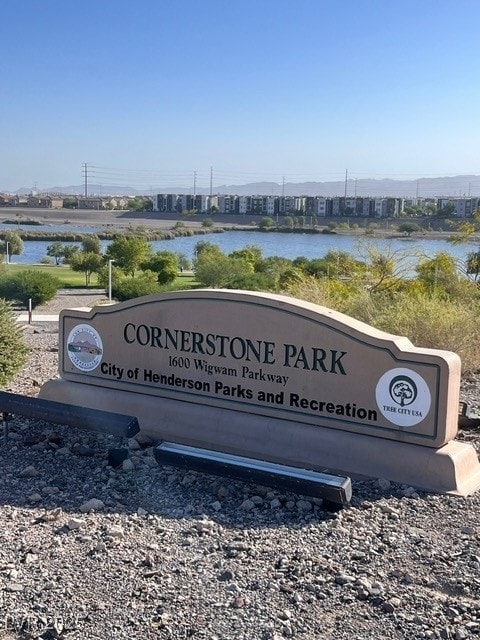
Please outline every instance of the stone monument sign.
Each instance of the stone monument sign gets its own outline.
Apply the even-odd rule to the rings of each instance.
[[[468,493],[480,486],[480,467],[473,448],[453,440],[457,430],[460,374],[460,359],[452,352],[415,348],[406,338],[389,335],[329,309],[283,296],[228,290],[198,290],[143,297],[112,306],[83,310],[64,310],[60,317],[60,380],[50,381],[41,389],[41,397],[136,415],[142,430],[156,440],[168,440],[296,466],[386,478],[437,491]]]

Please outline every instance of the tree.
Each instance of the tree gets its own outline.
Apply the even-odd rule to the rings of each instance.
[[[272,217],[266,216],[261,219],[258,226],[259,226],[260,230],[265,231],[271,230],[272,229],[276,227],[276,223]]]
[[[27,355],[29,350],[23,341],[23,331],[21,325],[17,322],[10,304],[4,299],[0,299],[0,386],[5,387],[22,368],[26,361]]]
[[[449,293],[454,290],[459,281],[459,277],[455,258],[449,254],[444,252],[439,252],[432,258],[426,258],[422,260],[417,264],[416,269],[418,280],[424,284],[431,292],[439,292]]]
[[[294,220],[295,227],[302,228],[305,226],[305,216],[303,215],[298,215]]]
[[[47,256],[55,258],[55,264],[58,266],[65,255],[65,246],[61,241],[56,241],[49,245],[48,245],[46,250]]]
[[[168,251],[160,251],[156,253],[148,260],[141,265],[143,269],[147,269],[157,274],[157,280],[159,284],[164,285],[169,284],[177,278],[179,267],[178,256],[176,253]]]
[[[290,216],[285,216],[283,219],[283,224],[284,228],[291,229],[294,227],[294,219]]]
[[[447,202],[442,208],[437,211],[436,215],[440,218],[447,218],[453,216],[457,215],[456,214],[455,204],[452,202]]]
[[[0,249],[3,254],[8,256],[8,263],[12,255],[19,255],[23,253],[24,247],[23,242],[20,236],[16,233],[11,231],[7,231],[4,236],[4,240],[2,244]]]
[[[475,252],[471,252],[467,254],[466,271],[467,275],[473,275],[476,282],[480,274],[480,250]]]
[[[41,272],[31,269],[27,269],[12,276],[6,277],[0,280],[0,297],[10,300],[16,300],[26,307],[31,299],[32,309],[54,298],[60,286],[60,281],[55,277],[48,273]]]
[[[214,221],[210,218],[205,218],[202,222],[202,227],[207,228],[212,228],[214,225]]]
[[[219,246],[211,242],[205,240],[201,240],[195,244],[194,250],[193,252],[195,257],[198,258],[202,252],[207,251],[211,251],[213,250],[221,252]]]
[[[111,259],[115,261],[117,267],[121,268],[126,275],[135,276],[135,272],[140,266],[140,265],[148,260],[151,254],[151,247],[148,241],[143,238],[132,236],[123,235],[116,238],[108,247],[105,256],[107,260]]]
[[[252,271],[256,270],[257,266],[262,262],[263,258],[262,253],[262,249],[255,245],[247,245],[240,250],[236,250],[229,254],[231,258],[244,260],[248,264],[250,265]]]
[[[191,263],[190,259],[184,254],[182,253],[177,253],[177,255],[178,265],[181,272],[192,269],[191,268]]]
[[[129,210],[134,211],[152,211],[153,207],[153,203],[151,199],[147,197],[136,197],[129,200],[128,206]]]
[[[78,205],[78,199],[75,197],[68,197],[63,199],[63,208],[74,209],[76,209]]]
[[[93,253],[100,254],[102,253],[102,249],[100,240],[97,235],[93,234],[83,235],[82,242],[82,252],[87,253]]]
[[[68,264],[73,255],[79,252],[79,248],[77,245],[73,244],[65,244],[64,247],[64,261]]]
[[[85,284],[88,288],[90,284],[92,274],[100,269],[104,263],[102,256],[96,253],[90,252],[87,253],[83,252],[75,252],[70,259],[69,263],[72,271],[84,273],[85,277]]]
[[[420,227],[416,224],[413,222],[404,222],[398,226],[398,231],[404,234],[409,236],[413,233],[420,231]]]
[[[235,281],[247,275],[252,273],[252,269],[244,260],[232,258],[223,253],[219,248],[214,245],[215,248],[211,250],[204,250],[195,258],[194,263],[196,278],[203,284],[208,287],[217,288],[226,287],[224,288],[232,287]]]

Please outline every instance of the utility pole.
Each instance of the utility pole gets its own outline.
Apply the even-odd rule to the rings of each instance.
[[[348,169],[346,169],[345,172],[345,179],[344,194],[345,200],[347,196],[347,191],[348,173]]]
[[[88,197],[88,165],[87,163],[83,163],[84,175],[84,196],[85,198]]]
[[[209,188],[210,193],[210,197],[212,197],[213,193],[213,166],[211,166],[210,169],[210,190]]]
[[[355,189],[354,193],[355,195],[355,199],[357,196],[357,183],[358,179],[356,178],[355,177],[355,181],[354,183]]]

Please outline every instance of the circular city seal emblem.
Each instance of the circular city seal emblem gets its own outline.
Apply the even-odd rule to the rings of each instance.
[[[431,402],[431,396],[429,388],[425,380],[415,371],[404,368],[395,368],[384,373],[376,385],[376,401],[382,415],[393,424],[406,427],[413,426],[424,420],[430,410]]]
[[[74,327],[70,332],[67,341],[67,352],[70,360],[75,367],[83,371],[92,371],[99,365],[102,359],[103,351],[103,346],[101,338],[98,332],[92,326],[85,324],[81,324]]]

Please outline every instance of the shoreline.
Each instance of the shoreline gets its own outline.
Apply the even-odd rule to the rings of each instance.
[[[191,217],[153,212],[112,211],[66,209],[50,209],[8,208],[0,208],[0,222],[11,225],[14,232],[16,222],[24,234],[35,233],[35,225],[29,225],[24,222],[30,219],[44,225],[65,225],[65,232],[52,232],[51,238],[45,236],[49,233],[41,230],[42,239],[53,239],[68,234],[68,225],[105,227],[105,234],[114,234],[138,227],[157,232],[176,233],[174,227],[180,221],[190,233],[201,234],[217,233],[223,231],[246,231],[266,233],[278,233],[284,235],[318,234],[375,238],[415,240],[447,240],[451,238],[460,237],[461,233],[451,230],[444,231],[439,229],[423,230],[407,235],[392,230],[391,226],[412,220],[407,218],[389,219],[372,219],[358,218],[359,223],[379,225],[367,234],[368,227],[364,226],[353,229],[335,229],[330,232],[327,224],[299,229],[273,229],[269,231],[261,231],[256,224],[265,216],[252,215],[247,218],[243,216],[219,215],[211,216],[215,226],[208,228],[203,227],[202,222],[210,216],[201,214]],[[469,242],[476,243],[480,242],[480,234],[475,233],[469,238]],[[332,218],[327,221],[342,223],[348,219]],[[348,218],[349,224],[353,218]]]

